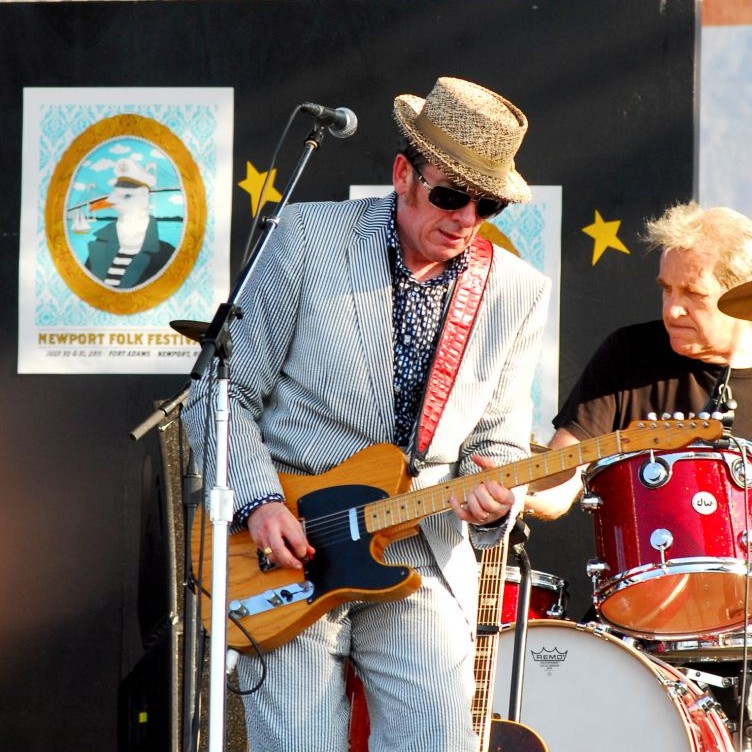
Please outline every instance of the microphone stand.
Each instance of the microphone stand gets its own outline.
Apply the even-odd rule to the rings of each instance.
[[[509,542],[520,566],[520,586],[518,592],[511,683],[508,719],[515,722],[519,722],[521,711],[526,643],[527,638],[528,618],[531,588],[531,571],[529,559],[525,550],[525,544],[529,538],[530,530],[522,520],[518,518],[510,534]]]
[[[209,700],[208,729],[208,752],[223,752],[225,744],[225,689],[227,638],[227,592],[229,541],[229,528],[233,513],[233,492],[228,485],[229,423],[230,413],[228,396],[229,390],[230,359],[232,344],[229,327],[234,318],[242,318],[243,312],[236,304],[246,285],[254,266],[279,223],[279,215],[286,204],[313,152],[320,147],[324,134],[324,126],[317,124],[304,142],[303,152],[276,209],[276,215],[265,219],[262,232],[246,266],[242,270],[227,302],[220,305],[201,342],[202,349],[191,373],[192,379],[200,379],[213,359],[217,359],[217,386],[215,420],[216,432],[215,483],[209,494],[209,516],[213,528]]]
[[[197,724],[199,715],[197,678],[199,666],[203,665],[204,645],[205,636],[201,628],[199,617],[200,596],[194,588],[187,586],[191,579],[191,532],[196,512],[201,501],[203,489],[203,480],[199,472],[192,450],[189,449],[188,466],[182,482],[182,494],[184,513],[183,546],[184,554],[183,585],[183,606],[184,630],[183,641],[182,746],[183,752],[197,752]]]

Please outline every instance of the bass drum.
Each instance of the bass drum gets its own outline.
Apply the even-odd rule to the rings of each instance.
[[[578,625],[572,622],[548,619],[530,621],[527,636],[523,691],[519,721],[539,735],[550,752],[680,752],[734,752],[733,741],[725,725],[725,717],[711,698],[676,669],[661,661],[644,655],[594,624]],[[493,705],[494,712],[508,718],[511,668],[514,645],[514,631],[512,625],[504,628],[500,637]]]

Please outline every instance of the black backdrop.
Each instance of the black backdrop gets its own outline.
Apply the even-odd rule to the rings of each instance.
[[[345,198],[351,183],[388,183],[396,135],[389,116],[396,93],[426,94],[438,74],[465,77],[502,92],[529,115],[530,129],[517,166],[532,185],[563,185],[560,395],[566,393],[598,341],[615,326],[656,316],[655,259],[645,258],[637,239],[644,217],[692,196],[694,156],[695,0],[633,4],[617,0],[432,0],[278,0],[270,2],[212,0],[205,2],[145,2],[3,3],[0,9],[0,47],[4,59],[0,95],[0,154],[5,186],[0,196],[1,370],[3,519],[0,535],[0,709],[5,749],[96,751],[116,748],[117,690],[143,652],[147,625],[139,622],[139,601],[161,598],[168,573],[159,539],[145,539],[143,514],[152,515],[161,470],[153,436],[135,444],[128,434],[151,410],[152,402],[177,392],[182,376],[20,376],[16,374],[22,105],[24,86],[231,86],[235,92],[232,236],[233,272],[237,269],[250,224],[248,196],[236,184],[244,178],[247,159],[263,170],[293,105],[306,100],[353,108],[361,122],[356,136],[343,141],[327,140],[308,168],[293,198]],[[580,616],[590,597],[583,566],[591,554],[590,522],[575,509],[558,523],[535,524],[529,548],[533,567],[569,579],[573,616]],[[593,222],[595,209],[607,220],[621,219],[619,236],[632,253],[608,252],[592,266],[593,241],[580,230]],[[281,154],[278,174],[286,177],[300,151],[296,145]],[[145,556],[165,569],[139,578]]]

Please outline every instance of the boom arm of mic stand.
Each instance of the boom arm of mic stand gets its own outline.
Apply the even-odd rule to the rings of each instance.
[[[324,128],[318,124],[306,139],[302,154],[277,207],[277,216],[266,221],[264,229],[248,262],[241,272],[227,303],[221,305],[202,340],[202,350],[191,373],[193,379],[200,379],[213,359],[218,357],[216,408],[216,457],[215,468],[216,482],[209,495],[210,517],[213,530],[212,561],[212,581],[208,737],[208,752],[225,752],[225,687],[227,643],[227,594],[229,543],[229,528],[233,513],[233,493],[228,485],[230,412],[228,394],[230,368],[229,363],[232,348],[229,326],[233,319],[242,317],[242,312],[236,303],[244,289],[252,270],[278,224],[278,219],[314,150],[319,147],[324,135]]]
[[[190,386],[190,382],[181,389],[178,394],[159,405],[149,418],[145,420],[130,432],[130,436],[133,440],[137,441],[150,430],[157,425],[177,407],[185,401],[188,395]]]

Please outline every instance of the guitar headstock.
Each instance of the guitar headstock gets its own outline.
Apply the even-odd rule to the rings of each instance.
[[[692,418],[688,419],[648,420],[631,422],[628,427],[620,432],[620,439],[626,451],[636,451],[654,449],[676,449],[698,440],[711,441],[718,439],[723,435],[723,426],[721,420],[713,419]]]

